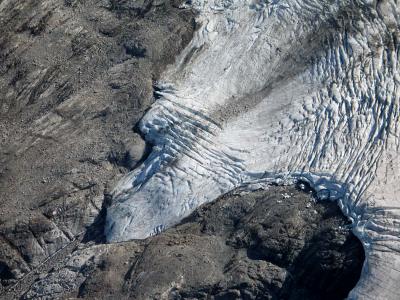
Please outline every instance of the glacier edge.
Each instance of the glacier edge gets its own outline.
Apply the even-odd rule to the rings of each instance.
[[[143,164],[121,181],[114,191],[114,200],[107,212],[106,234],[109,241],[120,241],[146,237],[175,224],[201,204],[211,201],[234,188],[250,184],[287,183],[298,180],[306,181],[324,198],[337,200],[344,213],[353,220],[355,233],[363,242],[366,252],[366,260],[360,282],[349,295],[349,299],[399,299],[397,283],[400,279],[400,200],[396,199],[400,192],[400,113],[399,38],[400,10],[398,2],[393,0],[383,1],[289,1],[197,0],[192,5],[199,13],[197,22],[201,25],[194,38],[175,63],[164,74],[160,81],[160,97],[140,123],[140,129],[148,142],[154,145],[151,154]]]

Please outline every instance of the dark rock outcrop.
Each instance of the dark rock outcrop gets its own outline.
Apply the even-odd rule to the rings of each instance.
[[[62,297],[67,295],[73,297],[113,299],[117,297],[124,299],[344,299],[359,278],[364,258],[363,246],[350,231],[349,223],[334,202],[316,202],[311,194],[299,191],[292,187],[272,187],[268,190],[242,194],[230,193],[198,209],[179,225],[147,240],[116,244],[82,245],[61,266],[34,283],[24,297],[31,298],[42,296]]]

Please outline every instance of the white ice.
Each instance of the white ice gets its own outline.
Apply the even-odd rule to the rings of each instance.
[[[366,0],[266,0],[262,1],[228,0],[195,0],[192,5],[199,13],[198,22],[201,26],[175,64],[164,73],[159,85],[161,97],[141,121],[140,127],[147,141],[154,146],[149,158],[138,168],[123,179],[114,191],[114,201],[107,213],[106,235],[109,241],[121,241],[147,237],[177,223],[200,205],[213,200],[222,194],[247,183],[290,182],[300,179],[309,182],[318,192],[321,198],[337,200],[344,213],[353,220],[355,233],[363,242],[366,252],[366,259],[360,281],[349,295],[349,299],[400,299],[400,180],[400,106],[399,42],[400,36],[400,5],[397,0],[370,1]]]

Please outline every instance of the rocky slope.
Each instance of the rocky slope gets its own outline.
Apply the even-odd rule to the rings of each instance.
[[[249,193],[233,192],[223,196],[212,203],[202,206],[176,227],[148,239],[116,244],[101,244],[81,243],[66,257],[56,264],[52,263],[49,270],[41,273],[33,284],[8,295],[19,296],[23,294],[23,299],[50,299],[71,297],[105,299],[311,299],[343,299],[354,286],[360,275],[364,257],[362,245],[349,230],[349,223],[334,202],[316,202],[312,195],[291,187],[272,187]]]
[[[104,195],[119,177],[131,169],[145,155],[146,147],[140,136],[134,133],[134,126],[154,99],[153,94],[153,83],[167,64],[172,63],[175,57],[190,40],[195,28],[193,14],[190,10],[178,8],[178,2],[168,1],[48,0],[44,1],[28,0],[15,1],[1,0],[0,6],[0,280],[3,285],[9,285],[35,268],[48,257],[75,239],[94,221],[103,205]]]

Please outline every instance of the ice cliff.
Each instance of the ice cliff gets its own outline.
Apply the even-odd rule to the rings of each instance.
[[[245,1],[241,0],[195,0],[191,5],[197,10],[199,27],[194,38],[175,63],[163,74],[158,87],[160,97],[140,123],[140,130],[153,148],[145,162],[120,182],[114,191],[114,200],[107,213],[106,235],[109,241],[121,241],[149,236],[177,223],[199,206],[238,186],[257,186],[273,182],[284,183],[301,180],[309,183],[322,199],[337,200],[345,214],[353,220],[355,233],[363,241],[367,256],[361,279],[350,295],[349,299],[400,299],[400,291],[397,287],[400,277],[400,119],[400,76],[399,72],[400,4],[397,0],[366,1],[286,0]]]

